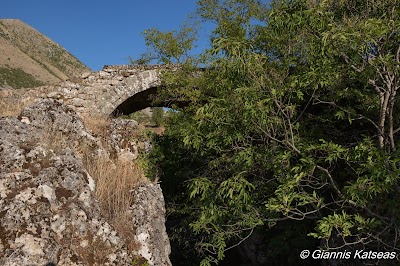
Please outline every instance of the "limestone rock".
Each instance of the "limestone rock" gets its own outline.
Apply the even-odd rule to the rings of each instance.
[[[95,149],[104,149],[99,141],[86,130],[82,121],[72,109],[54,100],[44,100],[23,110],[19,118],[0,118],[0,265],[45,265],[51,262],[58,266],[89,265],[131,265],[135,255],[143,254],[149,258],[150,265],[170,265],[168,257],[170,248],[164,225],[165,219],[164,201],[159,186],[150,184],[132,192],[135,204],[132,208],[132,230],[137,229],[137,241],[142,248],[135,252],[126,247],[126,243],[103,217],[94,195],[95,184],[93,178],[88,175],[79,156],[71,148],[76,145],[86,144]],[[63,134],[61,138],[56,137],[59,133]]]
[[[30,106],[24,109],[19,117],[24,117],[28,118],[33,126],[40,128],[47,128],[50,126],[54,130],[58,130],[67,134],[74,136],[86,135],[86,130],[83,121],[78,117],[73,109],[68,107],[64,105],[60,102],[52,99],[47,99],[49,100],[44,100],[32,106]]]
[[[139,154],[138,147],[138,139],[132,139],[132,137],[137,131],[139,127],[138,122],[133,120],[119,119],[113,119],[111,123],[110,134],[111,144],[112,148],[118,155],[124,159],[133,160],[137,158]]]
[[[76,146],[80,145],[81,146],[100,147],[100,140],[96,139],[86,128],[82,120],[72,108],[66,106],[59,101],[52,99],[46,99],[24,109],[19,117],[23,121],[27,122],[36,128],[42,130],[42,138],[54,138],[58,141],[60,141],[60,146],[64,145],[68,147]],[[45,139],[41,142],[46,142]]]
[[[164,199],[162,195],[160,184],[149,184],[138,188],[133,192],[133,204],[131,208],[132,210],[133,223],[136,229],[135,235],[137,242],[141,244],[137,253],[148,261],[150,266],[167,266],[172,265],[168,257],[171,251],[168,236],[165,227],[165,214]]]
[[[56,154],[37,147],[38,151],[38,166],[27,163],[23,165],[21,172],[1,172],[0,176],[3,182],[3,186],[1,202],[1,228],[3,233],[2,244],[3,248],[2,265],[27,265],[22,262],[40,266],[51,261],[56,262],[60,265],[77,265],[81,263],[85,265],[91,264],[89,256],[95,257],[95,253],[104,252],[104,256],[94,258],[106,262],[106,255],[115,254],[121,261],[130,262],[124,251],[122,240],[113,238],[110,230],[100,230],[104,227],[110,227],[101,217],[98,208],[88,184],[87,176],[82,168],[67,150],[60,154]],[[85,241],[91,245],[85,249],[81,249],[79,244]],[[17,175],[25,175],[24,180],[17,180]],[[74,172],[68,171],[69,167],[75,168]],[[39,156],[46,156],[39,160]],[[28,156],[22,152],[22,156]]]
[[[49,262],[53,262],[59,265],[91,265],[96,262],[100,265],[123,265],[131,262],[124,247],[124,241],[115,236],[112,229],[101,230],[105,227],[110,228],[109,224],[101,217],[98,205],[94,198],[93,189],[88,185],[92,182],[80,162],[68,147],[55,152],[41,146],[40,142],[36,142],[40,137],[41,129],[21,122],[16,119],[0,119],[0,207],[0,265],[44,265]],[[112,254],[119,263],[109,262],[106,257]],[[89,245],[83,248],[80,243],[86,241]]]
[[[88,78],[91,74],[91,72],[84,72],[83,74],[82,72],[81,78],[86,79],[84,78]]]

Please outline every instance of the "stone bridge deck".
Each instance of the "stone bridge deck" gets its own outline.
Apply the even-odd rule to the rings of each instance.
[[[173,70],[178,67],[175,65],[159,65],[143,66],[118,65],[114,66],[105,66],[101,71],[84,74],[80,77],[65,81],[57,85],[51,85],[28,89],[8,90],[0,90],[0,97],[11,102],[19,101],[17,104],[25,105],[38,99],[49,98],[57,99],[68,105],[72,106],[76,109],[78,113],[85,114],[99,113],[105,115],[110,115],[123,103],[138,94],[158,87],[161,83],[161,73],[166,70]]]

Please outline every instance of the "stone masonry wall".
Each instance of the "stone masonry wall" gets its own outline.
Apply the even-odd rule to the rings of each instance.
[[[105,66],[101,71],[90,73],[84,73],[81,77],[72,79],[53,86],[44,86],[30,89],[8,90],[0,90],[0,97],[4,99],[9,99],[13,101],[18,101],[22,104],[33,102],[40,99],[51,98],[56,99],[67,105],[74,108],[79,114],[88,113],[98,113],[106,115],[110,115],[121,103],[135,94],[160,85],[161,81],[160,77],[163,70],[172,69],[176,69],[175,65],[132,66],[127,65],[125,66]]]

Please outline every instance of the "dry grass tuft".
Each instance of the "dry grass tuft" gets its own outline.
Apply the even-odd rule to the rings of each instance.
[[[87,115],[83,116],[83,120],[85,125],[87,129],[91,130],[94,134],[100,136],[104,138],[107,138],[108,129],[111,121],[109,117],[99,114],[95,114],[93,115]]]
[[[96,183],[96,196],[101,206],[103,213],[107,219],[126,240],[129,247],[134,241],[134,230],[131,223],[130,207],[132,204],[132,196],[131,191],[136,187],[148,181],[147,180],[142,169],[140,167],[138,162],[126,160],[119,158],[109,150],[111,156],[99,155],[93,155],[93,151],[89,149],[82,154],[84,165],[89,174],[93,177]],[[83,119],[85,126],[101,139],[104,148],[111,147],[110,142],[110,128],[111,118],[99,115],[92,116],[85,116]],[[141,133],[140,129],[136,129],[131,132],[127,132],[127,138],[134,138]]]
[[[15,117],[19,115],[23,109],[24,108],[34,102],[33,100],[27,101],[23,101],[21,98],[17,97],[5,97],[5,92],[0,92],[0,117],[3,116],[11,116]]]
[[[122,214],[123,215],[128,211],[132,201],[131,190],[138,186],[141,183],[145,181],[143,173],[135,163],[131,161],[126,161],[118,159],[108,159],[101,156],[96,157],[98,158],[88,159],[85,161],[85,165],[88,172],[96,180],[96,197],[100,202],[105,213],[110,220],[114,220]]]
[[[84,162],[86,170],[94,179],[96,183],[96,197],[98,200],[103,214],[109,222],[113,225],[117,232],[122,235],[129,245],[134,241],[134,228],[132,228],[130,209],[132,202],[132,196],[131,192],[133,189],[146,181],[143,171],[139,168],[138,164],[132,161],[121,160],[117,158],[113,159],[109,159],[102,156],[98,156],[95,158],[91,158],[87,157]]]

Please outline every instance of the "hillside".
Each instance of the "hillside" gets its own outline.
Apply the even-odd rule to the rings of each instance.
[[[0,88],[20,88],[33,87],[48,84],[54,84],[91,70],[72,55],[64,48],[25,23],[17,19],[0,19]]]

